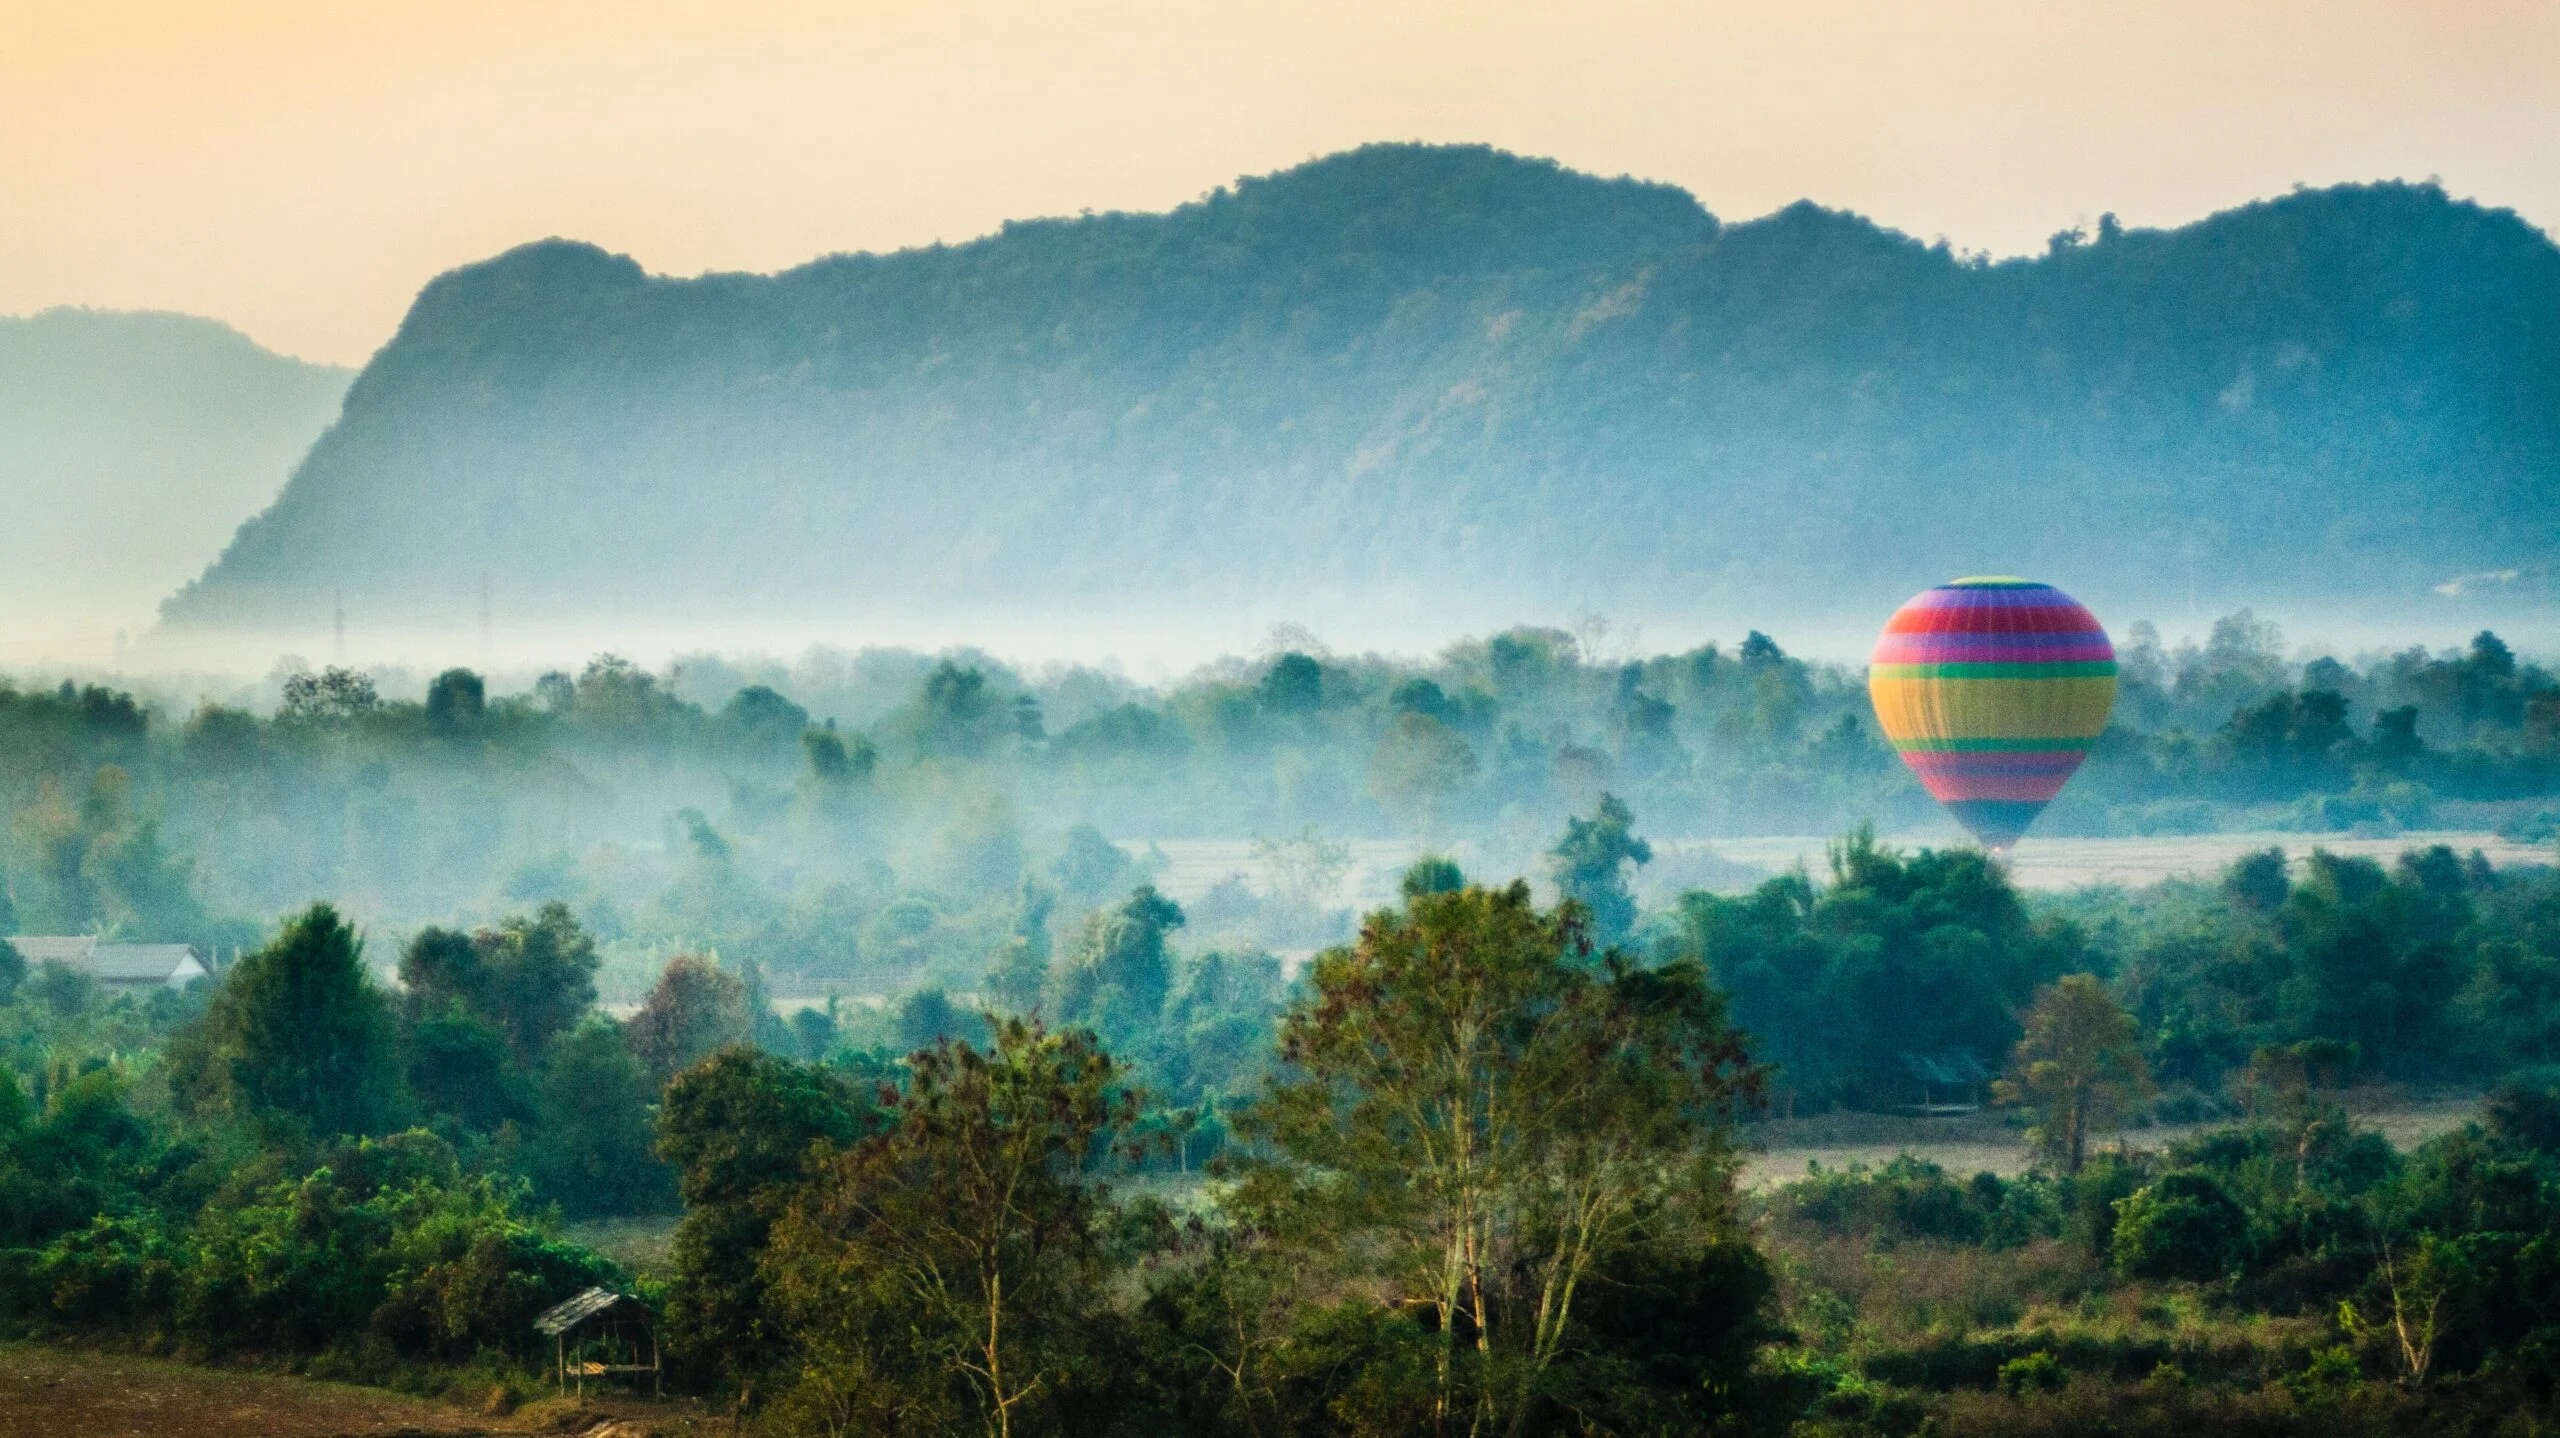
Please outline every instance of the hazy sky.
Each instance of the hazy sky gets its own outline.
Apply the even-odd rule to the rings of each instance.
[[[316,359],[360,363],[432,273],[550,233],[595,240],[667,273],[784,267],[827,252],[969,238],[1008,217],[1173,205],[1225,181],[1373,139],[1472,140],[1680,184],[1731,219],[1807,196],[1965,247],[2013,253],[2110,209],[2132,224],[2171,224],[2300,183],[2437,174],[2452,190],[2560,227],[2560,3],[2404,2],[1757,0],[1748,3],[1155,0],[815,4],[644,0],[0,0],[0,314],[65,304],[186,310],[227,319],[268,345]]]

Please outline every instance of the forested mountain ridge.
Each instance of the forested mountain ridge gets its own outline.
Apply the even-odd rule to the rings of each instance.
[[[826,259],[779,275],[663,279],[585,244],[535,243],[431,282],[277,502],[162,611],[173,629],[308,627],[338,596],[374,623],[464,620],[483,575],[510,611],[576,616],[1010,615],[1060,603],[1284,616],[1427,604],[1460,625],[1591,606],[1638,619],[1714,612],[1757,624],[1863,617],[1950,573],[1989,569],[2055,576],[2103,607],[2202,598],[2397,616],[2455,575],[2518,570],[2496,593],[2541,603],[2560,509],[2560,248],[2516,217],[2404,183],[2301,191],[2173,230],[2064,235],[2038,259],[1988,264],[1810,204],[1725,226],[1676,188],[1589,177],[1482,148],[1375,146],[1225,189],[1173,212],[1017,223],[972,244]]]
[[[141,625],[171,589],[186,580],[242,521],[269,505],[315,437],[334,419],[353,372],[275,354],[220,322],[176,314],[55,308],[28,317],[0,317],[0,532],[13,540],[10,563],[0,570],[0,656],[19,644],[53,645],[88,631]]]

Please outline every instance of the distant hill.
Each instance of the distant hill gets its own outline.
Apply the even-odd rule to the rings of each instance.
[[[1642,621],[1867,622],[1922,585],[1965,571],[2037,573],[2110,610],[2172,602],[2322,605],[2382,621],[2405,615],[2453,576],[2517,571],[2479,590],[2546,604],[2560,521],[2560,249],[2517,217],[2405,183],[2301,191],[2166,232],[2101,230],[2034,259],[1987,264],[1809,203],[1728,226],[1676,188],[1587,176],[1487,149],[1379,145],[1240,184],[1169,213],[1022,222],[968,245],[830,258],[778,275],[653,279],[630,260],[561,240],[529,245],[431,282],[273,507],[243,527],[219,562],[163,606],[171,629],[310,628],[338,594],[373,623],[431,625],[465,620],[484,574],[508,611],[633,624],[720,616],[885,625],[920,614],[1447,615],[1454,624],[1554,618],[1583,606]]]
[[[0,534],[8,537],[0,567],[0,659],[77,649],[100,656],[115,628],[148,626],[157,602],[196,573],[239,525],[274,501],[294,466],[333,418],[354,372],[280,357],[219,322],[179,315],[58,309],[23,318],[0,317]]]

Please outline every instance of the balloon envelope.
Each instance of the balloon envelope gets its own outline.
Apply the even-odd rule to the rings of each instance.
[[[1910,599],[1889,621],[1871,657],[1869,688],[1879,726],[1925,787],[1982,843],[1998,850],[2013,845],[2084,760],[2109,719],[2117,685],[2115,656],[2107,635],[2089,611],[2051,585],[2007,577],[1961,578]]]

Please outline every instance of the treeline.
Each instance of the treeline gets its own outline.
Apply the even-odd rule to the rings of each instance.
[[[2213,883],[2173,881],[2139,892],[2096,890],[2029,901],[1977,850],[1894,852],[1860,833],[1833,846],[1826,883],[1793,873],[1734,897],[1691,892],[1649,929],[1658,952],[1703,955],[1792,1102],[1872,1108],[1982,1099],[2035,988],[2073,972],[2106,978],[2141,1023],[2143,1054],[2172,1111],[2190,1118],[2230,1112],[2229,1082],[2261,1048],[2319,1040],[2347,1044],[2364,1077],[2421,1085],[2484,1084],[2519,1068],[2560,1062],[2560,875],[2547,868],[2500,870],[2441,846],[2406,852],[2392,865],[2315,850],[2295,864],[2278,848],[2244,857]]]
[[[1734,1219],[1730,1130],[1760,1082],[1699,963],[1642,964],[1594,945],[1580,905],[1541,912],[1522,883],[1490,891],[1426,864],[1403,904],[1318,961],[1278,1024],[1273,1057],[1215,1209],[1184,1215],[1113,1180],[1162,1164],[1178,1138],[1146,1123],[1144,1091],[1090,1028],[989,1014],[978,1044],[943,1037],[901,1058],[839,1047],[821,1063],[787,1059],[718,1029],[739,999],[715,965],[679,965],[603,1062],[585,1048],[610,1022],[581,1016],[582,952],[559,913],[483,935],[422,934],[405,952],[397,998],[372,984],[344,921],[318,905],[233,969],[149,1051],[59,1061],[0,1084],[0,1320],[16,1331],[104,1334],[196,1352],[321,1353],[332,1370],[377,1375],[434,1362],[499,1376],[532,1357],[531,1315],[586,1283],[629,1279],[559,1238],[510,1166],[524,1149],[560,1147],[650,1060],[680,1065],[646,1112],[685,1202],[663,1308],[682,1379],[737,1394],[780,1432],[931,1431],[1409,1431],[1417,1424],[1545,1430],[1575,1412],[1621,1427],[1697,1429],[1725,1411],[1767,1328],[1768,1277]],[[134,1007],[70,1009],[38,977],[11,984],[12,1011],[45,1004],[58,1041]],[[586,1065],[588,1113],[547,1111],[540,1099],[563,1063]],[[1669,1355],[1641,1293],[1683,1307],[1692,1343]],[[528,1129],[496,1106],[519,1084],[537,1094]]]
[[[424,930],[402,948],[396,992],[376,984],[344,919],[323,905],[193,993],[100,1001],[58,967],[0,963],[0,1325],[206,1353],[306,1354],[319,1370],[421,1384],[525,1385],[538,1310],[586,1285],[634,1279],[560,1237],[559,1214],[680,1210],[667,1271],[638,1285],[662,1310],[678,1383],[734,1399],[773,1433],[982,1430],[995,1433],[1916,1432],[1928,1419],[1969,1432],[2382,1430],[2548,1410],[2560,1333],[2547,1248],[2560,1216],[2559,879],[2415,851],[2391,869],[2315,855],[2297,882],[2279,854],[2253,855],[2216,881],[2035,911],[1977,851],[1896,853],[1853,834],[1820,884],[1800,876],[1646,918],[1625,886],[1645,847],[1611,800],[1554,845],[1555,908],[1427,859],[1406,873],[1402,897],[1291,982],[1234,983],[1227,956],[1178,952],[1178,907],[1140,886],[1048,964],[1009,956],[1017,987],[974,1014],[937,995],[866,1020],[770,1008],[753,972],[685,958],[626,1022],[593,1013],[593,943],[558,907],[478,932]],[[1955,1180],[1922,1163],[1812,1175],[1762,1198],[1736,1192],[1741,1128],[1779,1098],[1899,1103],[1915,1080],[1940,1082],[1972,1043],[1985,1096],[2020,1109],[2041,1160],[2025,1178]],[[2474,1078],[2506,1070],[2485,1122],[2404,1155],[2353,1121],[2339,1097],[2364,1075],[2444,1072],[2458,1054]],[[1204,1032],[1234,1061],[1211,1144],[1170,1100]],[[2236,1121],[2149,1155],[2108,1147],[2125,1124],[2221,1113]],[[2342,982],[2322,953],[2402,965],[2403,982]],[[1834,1045],[1770,1021],[1787,1002],[1832,1017]],[[2197,1044],[2187,1017],[2211,1009],[2228,1016],[2219,1044]]]
[[[1855,674],[1791,657],[1767,637],[1648,659],[1603,660],[1605,629],[1510,631],[1417,664],[1299,650],[1214,667],[1159,692],[1089,669],[1025,675],[979,654],[813,653],[794,667],[691,657],[656,675],[609,656],[507,695],[466,669],[438,674],[415,700],[383,699],[369,675],[285,671],[266,712],[221,702],[169,709],[106,688],[0,689],[0,928],[192,941],[220,953],[256,944],[260,920],[324,893],[397,932],[569,902],[601,946],[607,993],[632,1002],[670,954],[711,950],[759,965],[789,992],[972,989],[1008,937],[1061,949],[1156,860],[1102,837],[1259,839],[1256,855],[1192,905],[1193,933],[1233,949],[1305,949],[1346,933],[1350,837],[1402,836],[1462,848],[1493,873],[1534,870],[1543,835],[1615,792],[1665,836],[1924,828],[1944,820],[1876,736]],[[2427,825],[2482,827],[2538,840],[2560,823],[2560,688],[2488,633],[2458,652],[2291,664],[2272,628],[2242,614],[2216,624],[2209,643],[2166,650],[2143,625],[2128,630],[2118,719],[2039,834],[2196,832],[2238,826],[2381,834]],[[1649,888],[1728,887],[1750,873],[1693,849],[1666,852]]]
[[[0,1326],[118,1336],[195,1353],[320,1354],[324,1370],[387,1379],[407,1365],[511,1365],[535,1313],[588,1284],[626,1281],[616,1267],[558,1237],[557,1218],[534,1205],[512,1161],[562,1165],[545,1177],[574,1198],[599,1146],[610,1152],[619,1116],[636,1125],[637,1161],[650,1167],[647,1094],[617,1040],[595,1068],[595,1047],[538,1020],[513,1032],[541,1046],[530,1074],[499,1055],[500,1074],[545,1104],[539,1139],[570,1154],[529,1153],[511,1115],[487,1133],[438,1108],[440,1082],[457,1064],[448,1021],[407,1021],[364,968],[353,932],[324,904],[293,918],[274,942],[188,994],[102,1000],[50,963],[29,974],[13,949],[0,948],[1,1031],[9,1062],[0,1072]],[[598,1125],[582,1081],[632,1076],[629,1111]]]

